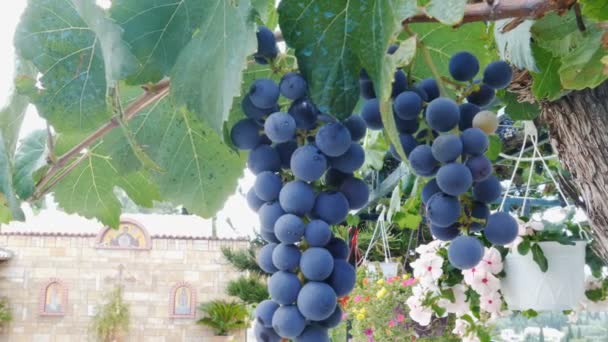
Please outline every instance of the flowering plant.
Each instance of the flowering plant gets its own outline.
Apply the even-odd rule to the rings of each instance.
[[[343,305],[346,314],[352,321],[352,329],[353,341],[361,342],[382,341],[403,341],[416,338],[425,334],[416,329],[420,327],[408,318],[408,311],[405,301],[412,293],[412,287],[417,281],[407,274],[393,277],[376,279],[377,274],[370,274],[365,268],[361,268],[358,274],[357,285]]]
[[[461,337],[462,341],[490,341],[490,335],[486,327],[490,323],[495,319],[508,313],[500,288],[499,276],[503,271],[502,255],[495,247],[485,248],[483,259],[478,265],[473,268],[462,271],[451,266],[447,259],[447,242],[436,240],[428,244],[419,246],[416,251],[419,255],[418,259],[411,263],[414,277],[419,281],[412,287],[412,295],[406,301],[411,319],[423,326],[430,324],[433,317],[443,317],[453,313],[456,317],[453,333]]]

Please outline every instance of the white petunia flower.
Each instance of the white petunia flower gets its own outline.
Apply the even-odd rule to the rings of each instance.
[[[445,308],[447,312],[455,314],[459,317],[465,314],[470,312],[470,308],[469,303],[466,302],[466,293],[465,295],[466,288],[463,284],[458,284],[450,288],[453,292],[455,301],[453,302],[445,298],[441,298],[438,302],[438,306]]]
[[[415,296],[412,296],[407,299],[406,303],[410,309],[409,314],[410,318],[422,326],[426,326],[430,324],[431,318],[433,314],[431,308],[426,307],[422,305],[420,298]]]
[[[480,296],[480,308],[490,313],[495,314],[499,313],[501,309],[502,303],[501,295],[497,292],[493,292],[488,294]]]
[[[500,282],[498,278],[497,278],[489,272],[485,271],[480,272],[476,272],[470,285],[473,289],[482,296],[487,295],[493,292],[497,292],[500,288]]]
[[[503,270],[503,266],[502,257],[500,253],[495,247],[487,248],[486,246],[484,255],[481,262],[477,267],[483,268],[484,269],[495,275],[499,273]]]
[[[437,280],[442,276],[443,272],[442,268],[444,259],[439,256],[435,254],[422,254],[418,259],[411,263],[413,270],[413,275],[422,285],[429,286],[436,283]]]

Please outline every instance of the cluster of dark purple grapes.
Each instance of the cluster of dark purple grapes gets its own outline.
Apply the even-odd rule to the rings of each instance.
[[[518,231],[516,222],[508,213],[490,213],[488,204],[497,200],[502,192],[499,179],[493,175],[492,162],[484,155],[489,145],[488,135],[496,131],[499,121],[494,113],[480,108],[491,103],[494,98],[496,89],[504,88],[510,83],[512,75],[510,66],[502,61],[491,62],[484,70],[482,80],[474,80],[480,68],[477,58],[468,52],[461,52],[452,56],[449,63],[449,71],[455,83],[462,82],[459,90],[465,95],[467,102],[458,104],[450,98],[441,96],[436,80],[429,78],[408,87],[407,76],[402,70],[396,70],[392,90],[394,118],[399,132],[400,141],[413,172],[420,176],[431,177],[422,190],[422,200],[431,232],[439,240],[452,241],[448,249],[449,262],[460,270],[473,267],[483,258],[484,248],[478,237],[482,235],[492,244],[503,245],[514,241]],[[369,129],[382,129],[384,125],[381,119],[380,110],[371,81],[363,71],[360,78],[361,95],[366,99],[361,114]],[[391,152],[394,158],[401,159],[392,145]],[[396,46],[387,52],[396,51]]]
[[[271,79],[256,79],[242,100],[242,109],[247,118],[240,121],[231,129],[231,138],[234,145],[241,149],[249,150],[248,167],[256,176],[254,186],[247,194],[248,205],[259,214],[262,238],[268,243],[261,248],[257,257],[259,266],[270,275],[268,288],[271,299],[263,301],[257,306],[255,332],[258,341],[279,341],[282,337],[302,342],[329,342],[328,329],[338,325],[343,317],[337,298],[347,295],[354,287],[356,275],[354,267],[348,263],[349,249],[345,241],[333,235],[330,226],[345,221],[349,210],[362,208],[368,201],[369,187],[352,174],[364,164],[365,153],[358,141],[364,137],[366,130],[365,122],[355,115],[342,123],[320,114],[314,104],[307,96],[307,83],[301,74],[290,72],[282,77],[278,85]],[[258,52],[255,57],[258,62],[266,63],[270,55],[264,51],[274,51],[274,36],[268,35],[269,30],[262,28],[258,34]],[[277,102],[281,96],[292,102],[282,110]]]

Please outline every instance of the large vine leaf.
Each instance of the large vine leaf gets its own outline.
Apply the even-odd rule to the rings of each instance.
[[[560,97],[563,93],[561,85],[559,73],[558,71],[561,65],[560,58],[553,56],[550,52],[539,46],[532,44],[532,51],[539,69],[539,72],[532,72],[530,73],[533,79],[532,90],[537,99],[545,98],[549,100],[554,100]]]
[[[119,172],[110,156],[99,154],[94,150],[88,152],[81,163],[53,188],[55,197],[61,208],[70,213],[77,213],[88,218],[98,218],[103,224],[113,227],[118,226],[121,209],[120,203],[114,192],[115,187],[121,187],[133,201],[142,206],[151,207],[154,200],[160,199],[158,189],[145,172],[141,171],[125,174]]]
[[[209,8],[204,1],[192,0],[118,0],[113,2],[110,11],[110,15],[122,28],[124,32],[122,36],[139,62],[139,68],[127,78],[127,82],[133,84],[142,84],[148,82],[155,82],[167,75],[175,63],[181,50],[190,42],[195,31],[199,26],[203,16]]]
[[[11,91],[8,102],[0,111],[0,133],[4,137],[4,141],[7,152],[11,157],[14,153],[19,133],[27,107],[30,103],[29,96],[19,93],[19,85],[25,83],[34,84],[37,72],[31,63],[18,58],[15,62],[15,82],[16,86]]]
[[[6,223],[12,220],[24,220],[24,215],[20,208],[20,202],[16,197],[13,189],[12,178],[12,168],[11,161],[2,135],[0,132],[0,223]]]
[[[248,0],[231,1],[221,0],[208,1],[198,32],[187,46],[181,52],[171,73],[172,81],[171,92],[178,105],[186,105],[189,111],[221,135],[224,121],[228,118],[234,95],[238,95],[241,87],[242,71],[246,66],[247,56],[254,52],[256,48],[256,27],[253,21],[253,10]]]
[[[505,91],[503,96],[500,97],[505,104],[505,112],[511,119],[516,120],[533,120],[539,115],[540,111],[540,107],[537,103],[523,102],[519,102],[517,94],[511,92]]]
[[[417,24],[409,24],[409,27],[417,34],[419,41],[423,43],[428,49],[433,63],[437,69],[440,75],[448,77],[450,76],[448,68],[450,58],[454,53],[462,51],[469,51],[478,58],[481,71],[489,63],[497,58],[496,52],[491,48],[493,43],[491,35],[488,31],[485,23],[470,23],[456,29],[451,27],[436,23],[419,23]],[[418,80],[433,76],[428,64],[424,60],[422,51],[419,51],[416,56],[412,65],[412,71],[411,75],[414,79]]]
[[[585,35],[583,39],[577,48],[568,54],[562,57],[561,62],[562,64],[559,70],[562,86],[567,89],[574,89],[578,90],[586,88],[594,88],[603,82],[608,79],[608,75],[603,72],[604,67],[600,61],[608,52],[608,50],[602,44],[602,38],[605,33],[603,30],[592,28]]]
[[[166,97],[139,114],[129,122],[127,127],[131,130],[133,139],[156,164],[159,168],[147,170],[158,187],[163,200],[186,207],[190,212],[206,217],[210,217],[221,208],[227,197],[233,193],[236,188],[238,178],[242,176],[245,165],[245,154],[236,151],[222,141],[222,137],[198,119],[184,107],[176,105],[173,97]],[[117,132],[103,141],[99,149],[108,153],[115,162],[125,169],[124,163],[131,166],[131,170],[141,168],[141,163],[136,163],[133,151],[122,132]],[[138,93],[137,87],[122,87],[122,98],[130,98],[132,93]]]
[[[17,150],[15,156],[13,179],[15,190],[21,199],[27,199],[33,194],[35,187],[35,182],[32,174],[47,164],[48,149],[46,145],[47,139],[47,130],[36,130],[31,133],[21,141],[20,145]]]
[[[133,60],[127,49],[121,44],[119,27],[104,17],[104,12],[94,4],[94,0],[30,0],[15,34],[15,45],[18,52],[23,58],[31,61],[42,74],[40,81],[42,88],[33,99],[41,115],[49,121],[57,131],[74,131],[90,129],[96,127],[111,116],[106,100],[106,94],[108,85],[128,72],[132,65]]]
[[[597,20],[602,21],[608,20],[608,2],[604,0],[578,0],[582,7],[582,13],[590,18]]]
[[[453,25],[457,24],[462,20],[467,0],[431,0],[424,9],[424,12],[429,16],[435,18],[442,23],[448,25]]]

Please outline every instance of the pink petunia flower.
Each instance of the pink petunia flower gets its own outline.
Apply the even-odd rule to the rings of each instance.
[[[407,287],[412,285],[416,283],[416,279],[414,278],[409,278],[407,279],[402,281],[402,283],[401,283],[403,287]]]
[[[363,298],[359,295],[356,295],[353,299],[354,302],[357,303],[361,301],[362,299]]]
[[[396,322],[395,321],[391,319],[390,321],[389,319],[388,325],[391,329],[392,328],[396,325]]]
[[[405,321],[405,316],[403,314],[399,314],[399,316],[398,314],[396,318],[397,322],[399,322],[400,323]]]

